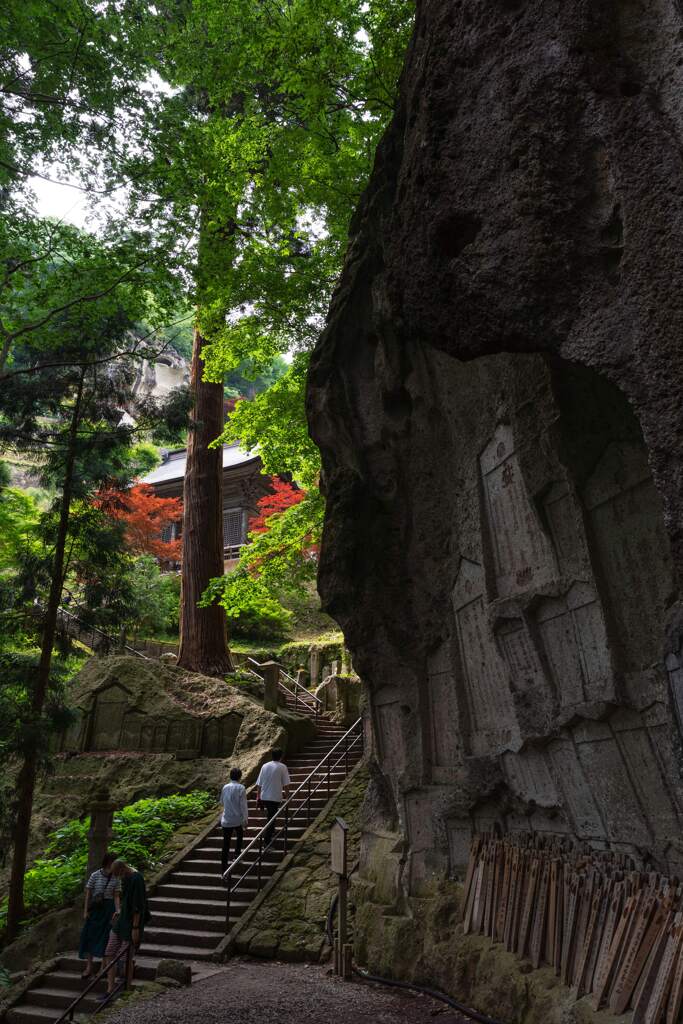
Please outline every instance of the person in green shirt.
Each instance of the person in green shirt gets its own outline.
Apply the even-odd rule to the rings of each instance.
[[[116,860],[111,868],[112,878],[117,878],[121,881],[120,900],[120,911],[112,918],[112,927],[105,952],[105,964],[111,961],[132,942],[133,952],[128,963],[128,985],[132,982],[134,970],[134,954],[141,945],[145,925],[150,919],[144,878],[140,872],[122,860]],[[114,990],[116,970],[116,965],[112,963],[107,976],[107,994],[99,998],[104,1002]]]

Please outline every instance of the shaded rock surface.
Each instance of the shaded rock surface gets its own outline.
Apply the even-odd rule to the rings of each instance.
[[[354,220],[346,266],[310,373],[308,402],[311,431],[322,450],[327,509],[319,582],[325,608],[341,625],[360,676],[368,683],[377,768],[368,798],[363,852],[364,899],[391,912],[366,918],[367,956],[420,972],[422,952],[439,932],[456,940],[457,915],[444,924],[438,897],[448,880],[461,877],[472,832],[492,828],[549,832],[616,849],[674,875],[683,869],[681,772],[683,677],[680,577],[683,549],[683,395],[683,176],[683,11],[671,1],[593,4],[516,0],[479,3],[422,0],[395,116],[378,153],[373,178]],[[445,986],[458,969],[449,961],[421,972]],[[509,1020],[530,1021],[541,1005],[538,995],[519,1005]],[[420,900],[421,927],[390,925],[414,918]]]

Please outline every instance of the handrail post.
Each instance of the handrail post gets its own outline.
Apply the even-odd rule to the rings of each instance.
[[[329,759],[328,758],[327,773],[327,795],[329,801],[331,792],[331,768]]]
[[[307,798],[307,824],[310,825],[311,817],[311,790],[310,775],[309,777],[308,783]]]
[[[226,903],[226,920],[225,929],[227,934],[229,928],[231,912],[232,879],[232,873],[228,877]]]
[[[262,869],[263,847],[263,837],[261,836],[259,840],[259,847],[257,867],[258,867],[257,874],[257,883],[258,889],[260,892],[261,884]]]
[[[288,829],[289,813],[289,809],[287,806],[285,809],[284,836],[284,854],[286,855],[288,847]]]
[[[133,942],[132,937],[128,944],[124,966],[124,992],[130,987],[130,977],[132,958]]]

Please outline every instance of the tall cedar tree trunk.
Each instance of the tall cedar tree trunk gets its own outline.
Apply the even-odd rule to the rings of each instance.
[[[194,332],[191,377],[193,397],[193,427],[190,431],[184,485],[183,540],[179,665],[185,669],[213,676],[222,676],[234,669],[228,645],[225,612],[218,604],[200,609],[197,604],[211,579],[223,575],[224,569],[222,482],[222,449],[208,447],[223,431],[224,409],[224,390],[221,384],[207,383],[202,380],[201,352],[204,341],[196,328]]]
[[[40,661],[31,700],[31,713],[34,721],[42,715],[49,684],[53,648],[64,579],[65,552],[72,496],[74,470],[85,375],[84,369],[80,378],[69,429],[58,531],[53,561],[50,591],[44,622]],[[13,856],[8,898],[7,937],[10,941],[16,936],[21,920],[25,917],[24,894],[24,877],[26,870],[32,811],[39,756],[38,738],[34,733],[28,740],[23,764],[18,776],[16,786],[18,809],[14,839]]]

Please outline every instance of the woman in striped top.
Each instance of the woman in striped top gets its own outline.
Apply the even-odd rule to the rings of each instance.
[[[120,910],[120,880],[112,875],[111,867],[116,859],[116,854],[106,853],[102,861],[101,867],[90,875],[85,889],[84,922],[80,938],[79,957],[88,961],[81,977],[88,978],[92,973],[94,957],[102,959],[109,934],[112,916]]]

